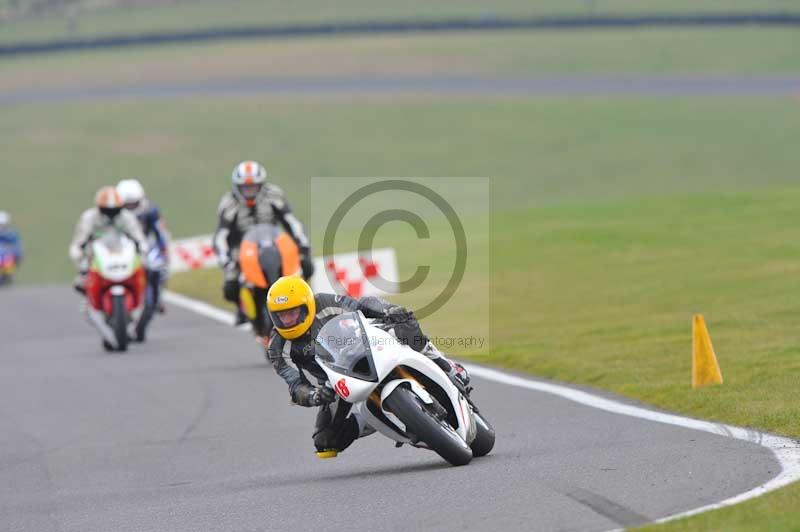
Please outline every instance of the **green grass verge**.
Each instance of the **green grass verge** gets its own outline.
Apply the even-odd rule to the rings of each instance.
[[[767,530],[771,532],[792,532],[797,530],[800,522],[800,484],[796,483],[775,492],[725,509],[706,513],[674,522],[661,525],[653,525],[640,529],[650,532],[699,532],[713,530],[721,530],[733,532],[746,532],[762,530]]]
[[[31,1],[16,2],[16,9],[6,0],[0,2],[0,43],[86,37],[120,33],[135,33],[159,31],[182,31],[224,26],[261,25],[408,18],[442,19],[456,17],[483,18],[497,16],[556,16],[567,15],[670,13],[779,11],[798,12],[797,4],[787,0],[663,0],[644,3],[638,0],[541,0],[537,2],[518,0],[497,0],[490,2],[463,0],[424,2],[417,0],[406,2],[373,2],[366,0],[341,0],[335,3],[318,0],[307,0],[303,2],[287,2],[283,0],[238,0],[219,2],[210,0],[187,2],[97,2],[86,0],[72,1],[67,9],[30,11]]]
[[[595,385],[660,406],[698,416],[800,437],[800,390],[796,386],[800,363],[800,335],[791,325],[800,308],[792,288],[800,269],[800,249],[793,243],[798,221],[799,188],[760,192],[686,196],[536,209],[496,217],[491,242],[493,262],[492,303],[492,333],[496,348],[480,360],[529,371],[549,378]],[[704,312],[725,378],[725,385],[694,390],[689,387],[691,315]],[[527,307],[512,320],[500,310],[519,300],[528,301]]]

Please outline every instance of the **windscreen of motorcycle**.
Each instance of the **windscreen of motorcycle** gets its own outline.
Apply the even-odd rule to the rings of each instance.
[[[116,282],[120,282],[130,277],[138,266],[138,258],[135,245],[131,240],[120,233],[115,231],[107,231],[97,237],[92,246],[94,268],[106,279]]]
[[[320,362],[329,368],[338,373],[358,379],[376,382],[378,378],[367,333],[358,313],[345,313],[328,321],[319,332],[316,339],[316,354]]]

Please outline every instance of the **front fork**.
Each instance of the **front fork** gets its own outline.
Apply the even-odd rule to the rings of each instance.
[[[106,313],[101,310],[98,310],[92,307],[88,302],[84,301],[84,306],[82,310],[85,312],[89,322],[96,328],[101,335],[101,337],[111,345],[115,346],[117,345],[117,341],[113,331],[109,326],[106,319]]]

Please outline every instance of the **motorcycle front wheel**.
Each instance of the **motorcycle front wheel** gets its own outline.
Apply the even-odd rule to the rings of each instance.
[[[112,313],[110,321],[110,325],[114,333],[117,343],[117,350],[122,352],[126,351],[128,346],[127,315],[125,305],[124,295],[114,295],[112,301]]]
[[[473,456],[472,450],[447,421],[438,419],[433,413],[429,411],[424,402],[406,386],[398,386],[384,401],[384,407],[396,415],[406,426],[406,431],[415,436],[452,465],[457,466],[469,464]]]

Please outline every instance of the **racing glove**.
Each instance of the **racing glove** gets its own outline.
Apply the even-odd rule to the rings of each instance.
[[[150,262],[148,254],[146,252],[144,253],[140,253],[139,256],[141,265],[145,270],[149,270],[150,268]]]
[[[313,275],[315,270],[312,258],[310,249],[305,247],[300,248],[300,256],[303,279],[308,280]]]
[[[404,307],[397,305],[392,305],[384,310],[384,318],[387,323],[404,323],[414,318],[414,313]]]
[[[315,389],[311,396],[311,399],[315,406],[332,403],[336,400],[336,394],[332,388],[328,386],[322,386]]]
[[[225,279],[230,279],[238,277],[237,264],[234,260],[230,258],[226,258],[222,266]]]
[[[336,395],[333,389],[327,386],[315,387],[309,384],[300,384],[295,390],[292,398],[295,403],[302,406],[320,406],[324,404],[328,404],[335,401]]]
[[[223,267],[223,296],[225,300],[234,303],[239,304],[239,275],[236,262],[232,260],[228,260]]]

